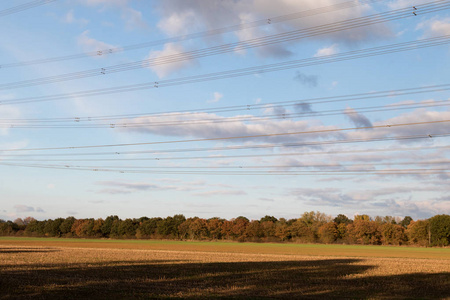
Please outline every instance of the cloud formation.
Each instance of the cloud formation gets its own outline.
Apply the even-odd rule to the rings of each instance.
[[[99,51],[116,48],[118,47],[95,39],[90,37],[89,36],[90,32],[89,30],[85,30],[82,34],[78,36],[77,41],[78,45],[80,45],[85,52]],[[97,55],[96,55],[96,57],[101,57]]]
[[[355,126],[356,127],[371,127],[373,126],[371,122],[368,118],[361,114],[356,112],[353,108],[347,107],[344,112],[348,118]]]
[[[17,119],[21,117],[22,116],[22,112],[21,111],[18,107],[14,106],[4,106],[0,105],[0,119]],[[3,126],[1,127],[0,128],[0,136],[4,136],[8,135],[10,128]],[[1,100],[2,99],[7,99],[10,97],[0,97],[0,102]]]
[[[144,20],[141,12],[131,7],[130,0],[78,0],[81,4],[92,7],[100,6],[102,10],[110,8],[116,9],[120,11],[120,15],[125,24],[126,28],[129,29],[147,28],[147,24]]]
[[[233,120],[230,123],[229,119],[239,117],[254,117],[251,115],[240,115],[229,118],[210,113],[194,113],[176,114],[176,113],[122,120],[122,122],[130,125],[137,124],[142,124],[138,127],[129,127],[121,129],[123,131],[130,131],[163,136],[206,138],[213,138],[243,136],[252,136],[265,135],[273,133],[316,131],[331,129],[335,129],[338,127],[322,125],[319,121],[308,122],[304,120],[296,121],[287,119],[279,120],[267,120],[251,122],[237,121]],[[257,137],[246,139],[246,141],[273,142],[285,142],[300,141],[306,139],[317,139],[336,136],[335,133],[324,132],[324,133],[317,132],[314,136],[308,135],[270,136]],[[287,111],[282,107],[271,107],[270,112],[281,116]],[[229,140],[229,142],[242,143],[242,140]],[[152,124],[161,124],[162,121],[165,126],[152,126]],[[213,118],[216,122],[204,122]],[[143,124],[148,124],[148,126],[142,125]]]
[[[19,205],[15,205],[14,208],[15,209],[17,213],[34,212],[43,213],[45,212],[42,208],[38,207],[33,207],[25,205],[17,204]]]
[[[213,98],[207,101],[207,103],[214,103],[218,102],[222,99],[224,95],[218,92],[214,92],[213,94]]]
[[[307,75],[298,71],[297,71],[295,76],[294,79],[303,85],[307,87],[316,87],[318,83],[318,76],[316,75]]]
[[[338,46],[337,44],[333,44],[333,45],[327,47],[321,48],[314,54],[314,57],[318,57],[323,56],[333,55],[338,53]]]
[[[68,24],[78,24],[82,26],[84,26],[88,24],[89,22],[89,20],[83,18],[79,18],[75,17],[74,11],[72,8],[62,19],[62,21]]]
[[[432,36],[439,36],[450,35],[450,19],[449,17],[447,18],[440,19],[434,18],[421,22],[416,28],[416,29],[425,31],[425,36],[429,37]]]
[[[336,1],[328,0],[306,0],[302,1],[280,0],[276,1],[262,0],[245,0],[229,1],[211,0],[207,1],[197,0],[166,0],[159,2],[157,6],[162,19],[158,24],[158,28],[170,36],[177,36],[189,33],[215,29],[225,27],[231,24],[245,24],[259,20],[267,20],[271,18],[328,6],[335,5]],[[239,41],[244,41],[268,35],[326,24],[363,16],[371,10],[370,6],[366,4],[353,9],[347,9],[321,14],[320,18],[314,17],[305,17],[278,23],[268,21],[266,26],[253,27],[234,32]],[[348,31],[334,33],[315,37],[315,39],[337,41],[345,43],[352,43],[360,41],[370,40],[391,35],[390,30],[384,25],[375,25],[355,29]],[[285,57],[293,54],[289,48],[289,44],[299,42],[289,42],[255,49],[256,53],[263,57]]]
[[[151,51],[148,56],[147,59],[151,61],[156,64],[150,67],[157,75],[160,78],[164,78],[171,74],[183,69],[187,68],[195,64],[195,60],[190,54],[186,53],[182,45],[172,43],[164,44],[164,48],[161,50]],[[168,63],[164,63],[172,58],[176,58],[177,62]],[[158,63],[163,63],[159,65]]]

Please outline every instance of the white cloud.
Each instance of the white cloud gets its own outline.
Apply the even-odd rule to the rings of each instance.
[[[356,131],[348,134],[348,138],[369,138],[384,137],[396,135],[404,136],[421,134],[425,135],[432,134],[442,134],[450,132],[450,122],[435,123],[394,127],[390,127],[387,125],[400,124],[405,124],[423,122],[434,122],[450,120],[450,111],[430,111],[424,108],[421,108],[386,120],[374,122],[373,126],[387,126],[384,128],[376,128],[376,130],[362,131]]]
[[[82,47],[85,52],[99,51],[116,48],[118,47],[95,39],[88,36],[91,32],[89,30],[85,30],[77,39],[77,43]],[[101,57],[101,55],[95,55]]]
[[[16,119],[21,118],[22,114],[18,107],[12,106],[4,106],[0,105],[0,119]],[[8,124],[3,122],[1,123],[0,124],[0,136],[4,136],[8,135],[10,128]],[[26,125],[26,122],[21,124]],[[3,99],[3,97],[0,98],[1,99]]]
[[[189,10],[178,13],[176,12],[163,19],[158,23],[157,27],[162,31],[166,33],[170,36],[176,36],[191,33],[192,28],[196,21],[194,12]],[[192,26],[186,26],[187,24]]]
[[[394,0],[396,1],[391,1],[388,3],[388,7],[393,10],[397,9],[408,8],[412,8],[413,4],[414,5],[418,6],[420,4],[426,3],[430,1],[428,0],[417,0],[412,4],[410,0]]]
[[[89,22],[89,20],[82,18],[76,18],[74,14],[74,10],[72,8],[62,19],[63,22],[70,24],[78,24],[82,26],[84,26],[88,24]]]
[[[25,205],[15,205],[14,208],[15,209],[17,213],[33,212],[37,212],[41,213],[45,212],[42,208],[38,207],[33,207]]]
[[[124,119],[119,123],[129,125],[122,131],[129,131],[166,136],[204,138],[212,138],[246,136],[254,136],[245,140],[247,142],[289,142],[312,141],[324,139],[365,139],[391,137],[397,135],[401,136],[437,134],[442,134],[450,132],[450,122],[434,123],[418,125],[394,126],[389,125],[423,122],[433,122],[445,120],[450,120],[450,111],[432,111],[422,108],[391,118],[372,123],[369,119],[359,113],[352,113],[347,109],[347,114],[356,127],[369,127],[373,124],[374,130],[339,131],[340,127],[333,125],[323,125],[320,120],[294,120],[290,119],[272,120],[258,120],[251,122],[243,120],[236,120],[236,118],[250,118],[254,115],[238,115],[230,117],[225,117],[205,112],[178,114],[167,114],[129,119]],[[273,114],[281,116],[288,113],[284,107],[279,106],[266,109],[265,113]],[[316,132],[312,134],[302,134],[271,136],[258,136],[276,133],[287,133],[289,132]],[[242,143],[242,139],[231,139],[226,142]],[[133,128],[132,124],[140,124]],[[209,122],[205,120],[214,120],[214,122]]]
[[[131,125],[121,130],[126,131],[131,131],[166,136],[209,138],[240,136],[251,136],[266,135],[272,133],[312,131],[317,131],[338,128],[334,126],[327,126],[323,125],[318,121],[304,121],[283,120],[277,121],[271,120],[259,121],[250,123],[241,121],[235,121],[229,122],[227,117],[220,116],[201,112],[202,113],[187,113],[182,115],[176,114],[163,114],[163,115],[122,120],[121,123],[125,123]],[[336,133],[316,133],[313,138],[311,135],[298,135],[276,136],[270,137],[266,136],[247,139],[245,141],[258,141],[285,142],[300,141],[306,139],[319,139],[331,136],[336,136]],[[149,124],[149,126],[132,127],[131,124]],[[155,124],[164,122],[164,126],[152,126],[151,123]],[[242,140],[228,140],[231,142],[242,143]],[[251,117],[251,115],[242,115],[232,117]],[[216,122],[203,122],[214,118]],[[285,111],[281,107],[275,111],[280,112]]]
[[[231,196],[246,195],[248,194],[244,191],[240,190],[211,190],[213,191],[209,191],[197,193],[193,194],[196,196],[208,197],[215,196]]]
[[[147,28],[147,24],[146,23],[143,19],[142,13],[139,11],[128,7],[123,10],[121,15],[122,19],[126,22],[126,26],[128,29],[141,28]]]
[[[338,46],[337,44],[333,44],[333,45],[319,49],[314,56],[315,57],[325,56],[337,54],[338,52]]]
[[[213,96],[214,97],[206,102],[209,103],[214,103],[218,102],[223,98],[223,94],[222,94],[218,92],[214,92]]]
[[[143,28],[147,28],[147,25],[143,19],[142,12],[135,9],[130,6],[130,0],[79,0],[80,3],[87,6],[93,7],[97,6],[101,6],[101,10],[106,10],[104,9],[110,8],[119,9],[122,20],[126,23],[126,28],[130,29]]]
[[[158,76],[159,78],[163,78],[173,73],[185,68],[189,67],[193,65],[195,61],[190,55],[186,53],[181,45],[172,43],[167,43],[169,44],[165,44],[164,49],[160,51],[151,51],[147,58],[150,63],[155,65],[150,67]],[[172,58],[178,61],[170,63],[166,62]],[[158,65],[159,62],[162,65]]]
[[[207,30],[212,30],[236,24],[245,24],[275,17],[337,4],[331,0],[305,0],[301,1],[285,0],[272,1],[262,0],[250,0],[230,1],[210,0],[206,1],[198,0],[186,0],[182,1],[166,0],[159,3],[158,8],[162,18],[158,25],[161,30],[171,36]],[[322,14],[318,17],[314,16],[295,19],[282,22],[270,22],[265,26],[251,27],[234,33],[238,40],[243,41],[264,36],[331,23],[353,18],[361,17],[371,10],[371,6],[366,4],[350,9],[346,9]],[[364,27],[347,31],[333,33],[316,37],[314,39],[338,41],[350,43],[393,35],[385,24],[372,26]],[[257,54],[264,57],[283,57],[293,54],[288,47],[299,40],[286,43],[271,45],[255,49]],[[237,52],[242,53],[241,49],[236,49]],[[187,28],[192,29],[187,32]]]
[[[151,191],[177,191],[186,192],[196,190],[203,188],[203,185],[199,182],[179,182],[176,184],[171,185],[157,184],[145,181],[120,181],[117,180],[113,181],[102,181],[96,182],[96,185],[111,187],[97,191],[97,193],[106,194],[128,194],[136,192]],[[163,182],[165,180],[158,180]],[[150,180],[153,181],[159,181],[157,180]]]
[[[437,36],[450,35],[450,18],[438,19],[435,18],[419,23],[419,25],[415,28],[419,30],[424,30],[425,34],[425,36]]]
[[[346,191],[339,188],[301,188],[291,189],[288,194],[307,204],[318,206],[325,206],[340,207],[340,209],[348,209],[362,211],[365,213],[373,212],[378,215],[409,215],[415,218],[422,217],[426,218],[441,213],[450,213],[450,199],[442,198],[434,198],[429,195],[429,200],[414,200],[411,196],[421,193],[426,193],[438,191],[448,192],[448,187],[426,186],[421,185],[404,187],[402,186],[384,186],[376,189],[352,190]]]

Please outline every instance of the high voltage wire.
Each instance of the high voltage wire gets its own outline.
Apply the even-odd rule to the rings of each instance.
[[[0,165],[37,168],[73,170],[84,171],[106,172],[129,173],[133,173],[166,174],[195,175],[246,175],[244,176],[253,175],[259,176],[268,175],[272,176],[277,175],[285,176],[290,175],[369,175],[419,175],[442,174],[448,174],[449,169],[445,168],[435,169],[399,169],[359,170],[329,170],[291,171],[293,172],[285,171],[277,171],[253,172],[245,171],[247,172],[223,171],[214,172],[212,171],[162,171],[124,170],[118,170],[99,168],[73,168],[62,166],[29,165],[20,164],[0,163]]]
[[[100,50],[63,56],[47,58],[21,62],[0,64],[0,68],[7,68],[23,66],[53,62],[83,58],[95,56],[104,56],[131,50],[141,49],[164,44],[184,41],[192,39],[211,36],[230,32],[243,30],[263,26],[269,26],[273,24],[316,15],[324,13],[336,11],[361,5],[374,3],[383,1],[385,0],[378,0],[356,1],[351,0],[346,2],[304,11],[268,18],[261,20],[226,27],[222,28],[179,36],[156,41],[140,43],[121,47],[104,49]]]
[[[358,130],[384,128],[392,128],[410,126],[417,126],[429,124],[441,124],[450,122],[450,120],[439,120],[437,121],[416,122],[397,124],[390,124],[370,126],[333,129],[329,129],[305,131],[275,133],[239,136],[223,137],[207,138],[195,139],[177,140],[167,141],[147,142],[137,143],[115,144],[96,145],[80,146],[54,147],[38,148],[16,149],[0,149],[0,151],[6,152],[25,151],[61,150],[76,149],[98,148],[131,146],[150,145],[170,144],[181,143],[216,141],[234,140],[243,139],[267,137],[287,136],[296,135],[309,134],[326,133]]]
[[[305,59],[289,61],[278,63],[225,71],[200,75],[179,78],[145,83],[90,90],[63,94],[5,100],[1,101],[0,104],[14,104],[47,101],[63,99],[70,97],[84,97],[135,91],[146,89],[151,89],[203,82],[243,76],[273,72],[290,69],[343,61],[395,53],[448,44],[450,43],[450,34],[442,36],[407,42],[400,43],[358,50],[346,52],[338,54],[322,56]]]
[[[277,169],[320,168],[326,167],[333,168],[353,167],[356,166],[360,167],[383,166],[406,165],[421,165],[450,164],[449,160],[444,161],[430,161],[420,162],[416,161],[369,163],[360,163],[356,162],[352,164],[316,164],[294,165],[246,165],[244,164],[232,166],[194,166],[190,165],[186,166],[182,165],[178,166],[141,166],[143,165],[135,166],[112,166],[106,165],[98,166],[100,165],[92,166],[69,165],[39,164],[25,164],[3,163],[6,165],[18,166],[19,165],[51,167],[77,168],[94,169],[160,169],[215,169],[237,169],[241,170],[250,169]],[[0,160],[0,165],[3,164]]]
[[[56,1],[58,0],[34,0],[36,1],[31,1],[17,6],[2,10],[0,10],[0,17],[4,17],[4,16],[20,12],[39,6],[51,3]],[[4,66],[0,66],[0,68],[2,67]]]
[[[7,157],[12,156],[16,157],[43,156],[82,156],[105,155],[110,155],[141,154],[161,154],[165,153],[188,152],[217,151],[240,150],[276,148],[288,148],[301,147],[314,146],[333,145],[355,143],[357,143],[387,141],[399,141],[412,140],[436,138],[450,136],[450,132],[444,134],[434,134],[416,135],[392,137],[357,139],[349,139],[325,141],[292,143],[272,144],[246,145],[219,147],[188,148],[180,149],[145,150],[139,151],[102,152],[86,153],[62,153],[40,154],[1,154],[0,157]]]
[[[2,163],[14,161],[29,162],[78,162],[97,161],[95,162],[104,161],[142,161],[185,160],[189,160],[196,159],[194,160],[204,159],[208,160],[213,159],[242,158],[276,157],[295,156],[324,155],[354,154],[367,153],[396,152],[429,150],[444,149],[450,149],[450,144],[445,146],[423,147],[418,147],[378,149],[349,150],[333,151],[311,152],[283,153],[257,154],[227,155],[205,156],[192,156],[188,157],[184,156],[180,157],[161,157],[119,158],[115,158],[73,159],[9,159],[1,161]]]
[[[249,40],[187,52],[151,59],[83,71],[52,76],[10,83],[0,85],[0,89],[10,89],[28,87],[37,85],[55,83],[65,81],[97,76],[149,67],[186,60],[190,60],[213,55],[236,51],[236,49],[243,50],[256,47],[260,47],[299,39],[319,35],[366,26],[372,25],[388,21],[406,18],[415,16],[411,12],[412,8],[401,9],[377,14],[365,17],[351,19],[346,21],[338,22],[289,32],[285,33],[272,35],[261,38],[257,38]],[[420,6],[419,10],[421,14],[425,14],[444,10],[450,8],[450,4],[446,3],[441,0]]]
[[[5,157],[41,157],[50,156],[54,157],[59,156],[85,156],[108,155],[115,155],[113,156],[131,154],[156,154],[188,152],[219,151],[242,150],[258,149],[277,148],[284,148],[307,147],[316,146],[333,145],[372,142],[389,141],[409,141],[423,139],[446,137],[450,136],[450,133],[436,134],[428,133],[430,134],[389,137],[377,138],[353,139],[347,139],[324,141],[291,143],[269,144],[247,145],[216,147],[179,148],[173,149],[152,150],[109,152],[59,153],[35,154],[0,154],[0,158]]]
[[[229,106],[224,106],[213,108],[196,108],[189,110],[166,111],[160,112],[111,115],[79,117],[34,118],[1,118],[0,122],[78,122],[88,122],[104,120],[112,120],[135,117],[160,117],[169,114],[172,116],[177,116],[192,115],[193,112],[198,113],[215,113],[222,112],[249,111],[276,107],[281,105],[288,106],[330,103],[372,99],[386,97],[400,96],[436,92],[440,92],[450,90],[450,84],[437,85],[418,87],[413,87],[401,89],[381,91],[377,91],[366,93],[344,95],[302,99],[267,103],[248,104]]]
[[[77,124],[63,125],[59,124],[55,125],[28,124],[24,121],[17,123],[11,123],[11,121],[5,121],[0,119],[0,128],[28,129],[32,128],[37,129],[59,129],[74,128],[81,129],[104,128],[142,128],[165,126],[181,126],[205,124],[212,124],[236,122],[251,121],[262,121],[272,119],[288,119],[315,116],[313,117],[324,116],[331,116],[343,114],[348,115],[357,115],[361,113],[366,113],[392,111],[399,110],[449,106],[450,100],[442,100],[440,101],[434,101],[430,103],[414,103],[394,104],[387,106],[358,107],[352,108],[356,111],[336,110],[317,111],[294,113],[285,113],[271,114],[256,116],[242,116],[214,118],[190,119],[180,119],[175,122],[161,121],[155,121],[124,123],[98,123],[90,122],[90,124],[78,124],[79,121],[76,121]],[[163,115],[160,117],[171,117],[171,115]],[[44,124],[52,121],[42,121]],[[74,123],[73,118],[69,122]],[[192,115],[199,114],[194,112]],[[32,122],[36,123],[37,121]]]

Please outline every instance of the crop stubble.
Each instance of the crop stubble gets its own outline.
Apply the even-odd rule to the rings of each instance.
[[[27,245],[17,242],[0,241],[0,299],[34,298],[71,299],[89,298],[106,299],[133,298],[137,299],[175,297],[187,298],[210,297],[241,298],[253,297],[276,298],[290,298],[294,297],[311,298],[443,298],[450,297],[450,261],[445,259],[430,259],[408,258],[319,256],[288,254],[253,253],[258,245],[248,246],[232,245],[242,249],[241,253],[224,251],[218,243],[216,251],[201,251],[146,249],[125,249],[117,247],[88,247],[89,243],[84,243],[82,248],[68,242],[58,246],[35,242]],[[128,247],[133,243],[125,243]]]

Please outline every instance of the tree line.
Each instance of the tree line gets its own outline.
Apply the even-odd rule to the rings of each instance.
[[[414,220],[408,216],[401,218],[389,216],[372,218],[367,215],[356,215],[353,220],[341,214],[334,218],[323,213],[311,211],[303,213],[300,218],[287,220],[283,218],[278,219],[272,216],[266,216],[258,220],[251,220],[242,216],[228,220],[216,217],[207,219],[196,217],[188,218],[180,214],[163,218],[157,217],[153,218],[143,217],[136,219],[121,219],[117,216],[109,216],[105,219],[77,219],[73,217],[51,219],[40,221],[30,217],[23,219],[19,218],[14,221],[8,221],[0,220],[0,235],[5,236],[88,238],[133,239],[211,240],[227,240],[243,242],[271,242],[360,244],[367,245],[407,245],[430,246],[448,246],[450,242],[450,215],[437,215],[425,220]]]

